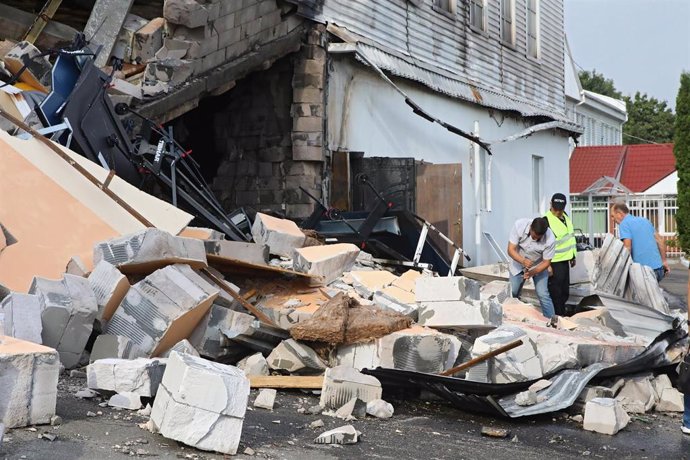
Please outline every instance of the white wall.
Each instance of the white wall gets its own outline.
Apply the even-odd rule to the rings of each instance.
[[[643,194],[648,195],[677,195],[677,189],[678,175],[676,170],[674,172],[652,186],[648,189],[643,192]]]
[[[480,229],[491,233],[505,252],[510,225],[518,218],[535,216],[532,197],[532,155],[543,156],[544,183],[541,204],[544,212],[551,194],[559,192],[569,195],[569,150],[568,139],[564,134],[551,131],[536,133],[528,138],[497,145],[493,148],[491,189],[493,207],[491,211],[480,211],[477,204],[479,200],[475,192],[470,158],[472,149],[470,141],[449,132],[437,124],[433,124],[414,114],[401,95],[377,75],[345,59],[335,59],[329,80],[328,115],[328,143],[331,150],[363,151],[368,156],[411,157],[433,163],[462,163],[463,229],[464,241],[460,243],[473,259],[472,265],[496,262],[497,258],[484,237],[477,238],[477,212],[480,217]],[[488,110],[479,106],[446,97],[421,86],[399,79],[395,81],[408,96],[433,115],[466,131],[471,131],[478,120],[480,137],[489,140],[500,139],[525,129],[528,125],[514,118],[506,118],[496,111],[492,119]],[[423,210],[417,210],[423,216]]]

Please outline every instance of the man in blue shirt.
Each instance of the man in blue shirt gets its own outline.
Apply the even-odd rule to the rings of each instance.
[[[611,209],[612,215],[615,221],[619,226],[619,235],[625,246],[631,253],[633,261],[642,265],[650,266],[654,271],[659,282],[670,270],[666,257],[666,246],[664,241],[654,228],[650,221],[645,218],[634,216],[629,214],[629,208],[623,203],[615,203]]]

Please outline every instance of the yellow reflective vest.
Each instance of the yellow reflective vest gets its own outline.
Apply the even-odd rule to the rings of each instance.
[[[576,240],[574,235],[574,231],[571,219],[566,214],[562,215],[565,219],[565,224],[549,210],[545,216],[556,239],[555,254],[551,262],[557,262],[568,261],[576,257]]]

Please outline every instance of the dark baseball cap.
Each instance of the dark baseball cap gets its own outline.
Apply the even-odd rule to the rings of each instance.
[[[552,196],[551,201],[552,207],[556,210],[564,210],[566,206],[566,198],[564,194],[561,193],[557,193]]]

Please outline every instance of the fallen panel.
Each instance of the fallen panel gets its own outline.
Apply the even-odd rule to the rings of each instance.
[[[679,320],[652,308],[630,301],[603,293],[597,291],[596,298],[590,298],[588,304],[595,302],[602,305],[591,305],[596,309],[605,308],[613,319],[621,324],[623,331],[627,334],[631,334],[646,337],[651,341],[663,332],[673,328]]]

